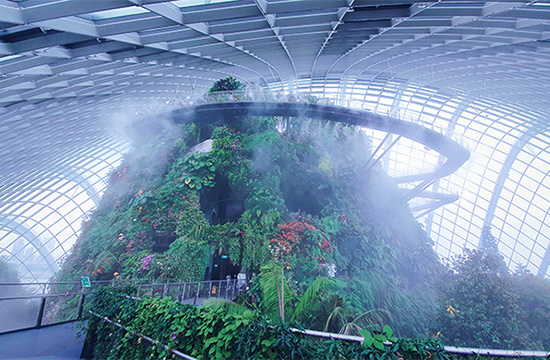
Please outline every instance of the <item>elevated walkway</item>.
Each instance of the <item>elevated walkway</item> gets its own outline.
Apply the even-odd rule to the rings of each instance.
[[[137,141],[145,134],[154,134],[164,131],[167,123],[165,119],[170,119],[177,124],[196,122],[206,124],[242,116],[273,116],[281,118],[296,117],[325,120],[346,125],[352,125],[385,133],[384,137],[372,152],[364,168],[369,169],[377,164],[381,164],[393,147],[398,147],[401,138],[406,139],[403,146],[411,151],[415,148],[436,151],[439,155],[426,157],[438,162],[425,162],[417,166],[399,170],[399,175],[394,174],[393,179],[402,190],[404,198],[408,201],[417,219],[440,207],[458,200],[457,194],[447,194],[427,190],[438,180],[455,172],[469,159],[470,153],[463,145],[447,136],[445,129],[436,130],[421,121],[422,113],[395,108],[387,115],[377,114],[363,108],[363,103],[349,99],[320,99],[308,94],[274,93],[261,90],[253,91],[243,90],[226,92],[212,93],[184,100],[175,98],[166,101],[167,106],[159,108],[155,115],[136,114],[136,120],[126,128],[126,134]]]
[[[80,322],[73,322],[43,327],[39,329],[23,330],[0,335],[0,359],[22,360],[30,359],[53,360],[75,360],[80,358],[84,342],[85,335],[77,336],[81,331]]]
[[[0,345],[0,360],[9,359],[36,359],[65,360],[80,359],[85,337],[77,335],[82,332],[80,319],[86,305],[88,297],[93,295],[99,287],[105,286],[120,287],[131,285],[136,288],[136,299],[144,297],[169,297],[184,304],[201,305],[208,298],[220,298],[231,300],[248,289],[246,280],[224,280],[193,282],[168,281],[161,283],[151,283],[149,279],[132,279],[134,280],[92,281],[90,287],[83,288],[81,282],[55,283],[0,283]]]

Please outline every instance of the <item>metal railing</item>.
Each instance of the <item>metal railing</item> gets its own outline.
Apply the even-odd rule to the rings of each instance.
[[[153,283],[147,279],[135,279],[131,280],[91,281],[91,287],[82,287],[81,282],[23,283],[0,283],[0,334],[21,330],[38,329],[44,326],[64,323],[81,319],[87,296],[94,293],[97,288],[105,286],[119,287],[129,285],[137,287],[136,297],[170,297],[182,303],[188,304],[199,305],[206,299],[214,297],[232,300],[238,295],[247,291],[247,282],[243,280],[222,280],[195,282],[183,282],[172,279]]]
[[[240,101],[283,102],[290,103],[316,103],[322,105],[330,105],[365,111],[374,111],[372,102],[354,98],[348,94],[335,94],[331,97],[324,94],[304,92],[302,91],[275,91],[258,88],[197,94],[188,94],[176,93],[172,96],[167,96],[164,102],[157,104],[148,111],[136,112],[134,115],[138,118],[151,116],[152,113],[160,113],[184,107],[190,107],[207,103]],[[447,134],[447,127],[442,124],[435,124],[433,121],[425,120],[426,114],[420,111],[407,108],[400,106],[394,106],[386,111],[376,111],[377,114],[388,116],[423,126],[442,134]],[[464,146],[466,146],[463,139],[453,137],[452,139]]]
[[[550,358],[550,352],[541,351],[521,350],[486,349],[480,348],[459,347],[445,346],[443,350],[447,353],[461,355],[468,355],[492,357],[532,358]],[[363,343],[365,337],[342,334],[324,332],[312,330],[302,330],[291,327],[290,331],[312,337],[330,339]],[[384,345],[391,345],[391,342],[385,342]]]
[[[183,353],[164,344],[162,344],[155,340],[147,336],[135,331],[129,329],[123,325],[117,322],[113,321],[94,312],[90,311],[88,312],[95,316],[103,319],[103,321],[108,323],[127,332],[131,335],[143,339],[152,344],[163,348],[167,351],[180,358],[187,360],[197,360],[197,359],[189,355]]]
[[[150,296],[163,298],[168,296],[182,303],[187,304],[200,305],[204,299],[213,298],[222,298],[228,300],[232,300],[238,295],[247,292],[247,282],[244,280],[230,279],[228,280],[219,280],[195,282],[175,283],[170,282],[150,284],[137,285],[137,297]]]

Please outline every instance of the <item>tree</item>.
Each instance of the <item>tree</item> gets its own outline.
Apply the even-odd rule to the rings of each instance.
[[[20,281],[18,272],[10,267],[10,265],[4,258],[0,257],[0,282],[19,283]],[[0,297],[5,296],[5,297],[10,296],[15,296],[20,294],[21,290],[20,286],[5,286],[0,288]]]
[[[550,281],[544,278],[535,276],[527,272],[522,273],[516,273],[513,277],[513,282],[518,294],[520,314],[520,318],[522,321],[522,332],[529,338],[530,344],[530,348],[536,348],[541,350],[550,348],[550,332],[547,325],[550,324]]]
[[[244,86],[243,84],[232,77],[228,77],[228,78],[218,80],[214,84],[210,89],[209,92],[232,91],[237,90],[241,90]]]
[[[446,343],[458,346],[474,346],[494,348],[509,348],[525,346],[527,340],[520,335],[520,315],[517,292],[513,285],[512,278],[500,256],[496,254],[487,254],[481,251],[464,249],[464,254],[454,257],[446,283],[442,291],[440,301],[440,308],[437,318],[436,331],[440,331],[445,339]]]
[[[496,238],[492,235],[491,230],[491,226],[486,224],[485,224],[482,229],[479,244],[479,249],[487,254],[491,254],[494,255],[499,254],[498,245]]]
[[[19,282],[19,277],[18,272],[10,268],[9,263],[1,257],[0,258],[0,282]]]

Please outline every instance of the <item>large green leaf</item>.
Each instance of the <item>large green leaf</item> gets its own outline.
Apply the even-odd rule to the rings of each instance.
[[[359,330],[359,332],[364,338],[363,342],[364,346],[369,347],[373,345],[374,340],[371,333],[369,331],[365,330]]]
[[[383,332],[387,338],[392,337],[393,335],[393,331],[389,325],[385,325],[383,329]]]

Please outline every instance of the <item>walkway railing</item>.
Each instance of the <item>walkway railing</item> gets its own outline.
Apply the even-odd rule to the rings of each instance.
[[[457,347],[449,346],[445,346],[444,351],[449,354],[466,355],[493,357],[529,358],[550,358],[550,352],[541,351],[521,350],[486,349],[482,348]],[[363,343],[364,339],[362,336],[357,336],[324,332],[311,330],[303,330],[291,328],[290,331],[312,337],[338,340]],[[391,342],[385,342],[384,345],[391,345]]]
[[[212,298],[222,298],[228,300],[232,300],[238,295],[247,292],[247,284],[245,280],[229,279],[231,280],[219,280],[196,282],[177,283],[147,284],[137,286],[137,297],[150,296],[155,296],[163,298],[167,296],[177,300],[182,303],[187,304],[200,305],[205,299]]]
[[[44,326],[53,325],[79,320],[82,315],[87,296],[94,293],[97,288],[105,286],[119,287],[129,285],[137,287],[136,297],[169,297],[186,304],[200,305],[206,299],[213,297],[232,300],[238,295],[247,291],[247,282],[243,280],[222,280],[195,282],[183,282],[172,279],[161,282],[152,283],[147,279],[132,279],[134,280],[91,281],[91,287],[82,287],[81,282],[23,283],[0,283],[0,334],[20,330],[37,329]]]
[[[240,101],[251,101],[297,103],[314,103],[322,105],[328,105],[339,106],[351,109],[366,111],[375,111],[373,103],[360,99],[354,98],[349,94],[335,94],[331,97],[324,94],[304,92],[302,91],[291,92],[287,91],[275,91],[258,88],[197,94],[191,94],[175,93],[173,96],[169,97],[162,103],[157,104],[148,111],[136,112],[136,118],[147,117],[154,113],[161,113],[184,107],[190,107],[206,103]],[[445,134],[449,131],[441,124],[434,123],[430,114],[425,114],[420,111],[410,109],[399,106],[393,106],[390,110],[383,112],[377,111],[379,115],[389,116],[426,127],[441,134]],[[462,138],[453,138],[453,140],[459,143],[463,146],[466,146]]]

